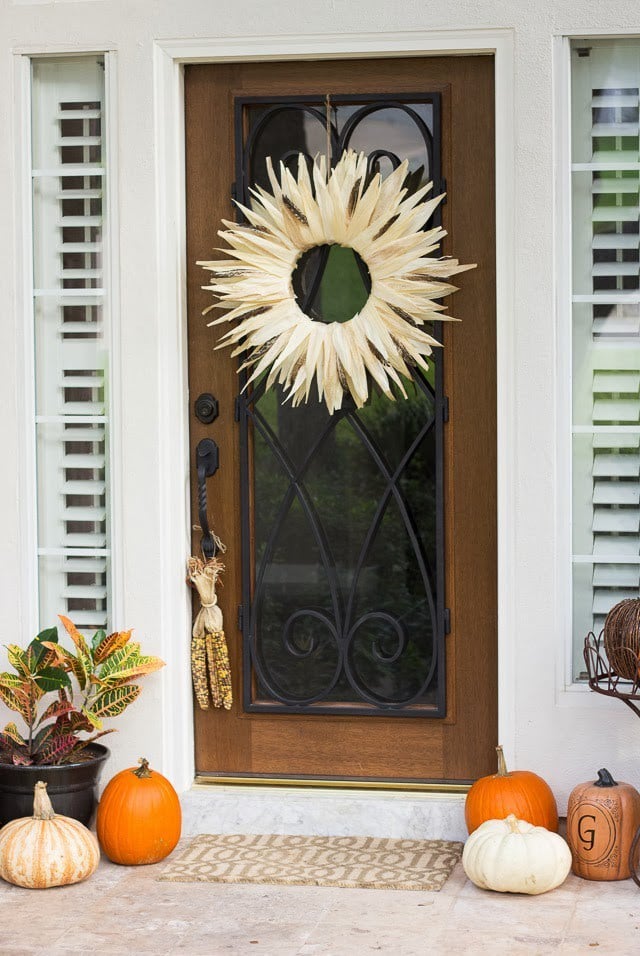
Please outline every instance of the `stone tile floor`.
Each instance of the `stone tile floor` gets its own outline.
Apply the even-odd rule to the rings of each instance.
[[[440,893],[330,888],[168,883],[155,880],[163,866],[124,868],[103,861],[97,873],[83,884],[43,891],[27,890],[0,883],[0,955],[21,956],[28,954],[184,954],[188,956],[321,956],[425,956],[433,954],[505,956],[513,954],[585,954],[628,956],[640,954],[640,891],[631,880],[615,883],[589,883],[572,876],[558,889],[539,898],[482,892],[467,881],[460,864]]]

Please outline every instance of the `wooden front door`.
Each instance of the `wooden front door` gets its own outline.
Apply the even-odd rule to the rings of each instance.
[[[470,780],[493,769],[497,729],[495,256],[493,59],[478,56],[325,62],[195,65],[185,70],[188,305],[191,461],[202,438],[211,438],[219,445],[219,469],[207,483],[209,523],[227,546],[223,586],[218,590],[232,666],[234,701],[231,711],[195,708],[196,765],[199,775],[442,782]],[[198,260],[219,258],[221,220],[235,218],[231,195],[247,201],[249,185],[265,183],[265,156],[288,162],[297,152],[325,152],[327,110],[331,149],[350,145],[365,152],[384,175],[405,155],[410,159],[408,189],[429,178],[448,195],[440,215],[448,234],[442,252],[477,265],[446,304],[462,323],[435,329],[445,346],[427,375],[417,375],[405,398],[394,402],[376,393],[361,411],[348,403],[333,417],[318,402],[292,409],[262,383],[245,395],[229,349],[213,351],[220,334],[202,313],[213,302]],[[293,280],[298,298],[317,321],[340,321],[359,308],[363,279],[352,254],[331,246]],[[217,398],[219,414],[210,424],[197,420],[193,405],[203,392]],[[192,470],[193,516],[197,524],[197,480]],[[193,531],[193,553],[199,553],[201,532]]]

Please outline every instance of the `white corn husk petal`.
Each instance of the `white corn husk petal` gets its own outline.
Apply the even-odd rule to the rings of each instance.
[[[456,259],[434,255],[446,233],[441,227],[423,228],[444,196],[427,198],[432,188],[431,182],[412,193],[406,192],[407,159],[384,179],[378,174],[370,175],[366,156],[348,150],[328,174],[325,156],[318,157],[309,169],[309,160],[300,153],[296,172],[280,163],[277,173],[270,159],[266,162],[271,192],[261,187],[251,188],[252,201],[250,209],[237,202],[249,225],[223,221],[219,234],[225,241],[227,258],[198,263],[212,274],[207,289],[219,299],[209,307],[226,310],[208,324],[232,323],[216,347],[232,347],[234,356],[245,353],[241,368],[249,373],[247,385],[267,373],[267,388],[278,382],[293,405],[308,401],[315,381],[320,400],[333,412],[340,409],[347,392],[359,408],[367,401],[372,380],[388,398],[395,399],[394,386],[406,397],[402,378],[412,379],[413,367],[427,368],[426,359],[440,343],[421,327],[437,321],[454,321],[437,301],[457,290],[447,279],[471,268]],[[371,293],[361,311],[346,322],[326,324],[311,319],[298,307],[291,278],[301,254],[314,247],[333,244],[351,247],[362,259],[371,274]]]

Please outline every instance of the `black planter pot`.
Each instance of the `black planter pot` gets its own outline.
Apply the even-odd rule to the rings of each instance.
[[[0,763],[0,827],[11,820],[32,815],[35,784],[39,781],[47,782],[47,792],[55,812],[78,820],[88,826],[96,803],[96,787],[103,765],[109,754],[108,748],[99,744],[92,744],[85,751],[91,758],[76,763],[51,766],[16,766]]]

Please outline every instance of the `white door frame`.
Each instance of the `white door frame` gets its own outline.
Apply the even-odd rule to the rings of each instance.
[[[183,574],[190,520],[187,397],[185,205],[184,190],[184,124],[183,65],[205,62],[359,58],[402,56],[493,54],[495,59],[496,258],[497,320],[497,429],[499,736],[509,756],[513,751],[515,736],[515,641],[515,615],[513,498],[516,479],[513,352],[515,203],[514,92],[514,39],[512,29],[406,32],[370,34],[159,40],[154,45],[154,113],[156,170],[158,310],[156,327],[162,379],[166,384],[159,413],[167,440],[160,449],[164,522],[160,531],[162,622],[169,634],[189,633],[190,601],[185,589],[175,589]],[[193,714],[188,655],[184,641],[167,641],[167,678],[163,683],[163,770],[182,789],[189,788],[194,776]]]

